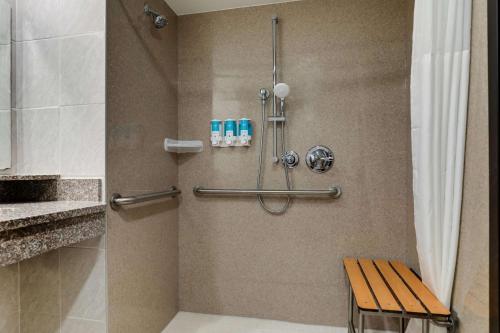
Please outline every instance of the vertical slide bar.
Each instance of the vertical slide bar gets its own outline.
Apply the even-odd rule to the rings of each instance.
[[[274,88],[278,82],[277,65],[277,33],[278,17],[274,16],[272,19],[272,41],[273,63],[273,85],[272,89],[274,90]],[[272,155],[273,163],[278,163],[277,150],[278,145],[277,140],[277,125],[276,121],[273,121],[273,138]],[[276,97],[273,92],[272,113],[273,117],[277,117],[277,108]]]

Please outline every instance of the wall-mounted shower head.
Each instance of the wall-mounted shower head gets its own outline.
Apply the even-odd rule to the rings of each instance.
[[[286,98],[289,94],[290,93],[290,89],[288,85],[284,83],[279,83],[277,84],[276,84],[273,91],[274,91],[275,96],[281,99],[282,99]]]
[[[168,23],[168,21],[166,17],[160,14],[154,10],[147,4],[145,4],[144,9],[144,13],[152,17],[156,28],[159,29],[164,28]]]

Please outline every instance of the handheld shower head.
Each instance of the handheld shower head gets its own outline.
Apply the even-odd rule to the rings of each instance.
[[[282,99],[286,98],[289,94],[290,92],[290,88],[287,84],[283,83],[279,83],[277,84],[276,84],[273,90],[276,97]]]

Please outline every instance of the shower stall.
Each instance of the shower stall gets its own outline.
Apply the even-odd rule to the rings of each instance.
[[[348,255],[370,253],[374,256],[398,259],[417,267],[414,227],[411,221],[411,179],[409,97],[408,90],[412,1],[379,2],[308,0],[196,14],[177,15],[160,1],[148,4],[168,20],[168,26],[157,30],[139,2],[109,1],[107,21],[107,74],[108,196],[118,193],[125,197],[161,192],[175,185],[182,193],[175,198],[108,210],[108,263],[109,327],[112,332],[161,332],[179,311],[168,333],[186,320],[207,328],[225,322],[225,317],[199,317],[194,314],[252,317],[272,322],[249,321],[254,329],[301,330],[274,321],[308,324],[311,332],[327,332],[347,326],[347,292],[341,259]],[[254,125],[253,144],[248,147],[211,148],[209,127],[211,119],[251,119]],[[187,154],[165,153],[162,144],[165,137],[204,141],[204,152]],[[369,320],[366,327],[383,330],[397,327],[389,320]],[[271,214],[259,207],[259,196],[271,210],[286,214]],[[308,155],[310,148],[319,148]]]
[[[419,271],[413,212],[410,107],[410,75],[414,1],[346,1],[308,0],[214,11],[186,2],[157,0],[149,3],[156,13],[165,17],[169,24],[158,29],[139,1],[108,0],[107,31],[107,168],[108,196],[119,192],[126,202],[142,199],[150,194],[175,197],[108,210],[108,259],[109,331],[114,332],[268,332],[345,332],[348,296],[341,260],[348,255],[396,259]],[[211,120],[251,119],[254,129],[251,145],[214,146],[210,133]],[[203,152],[180,154],[163,151],[163,139],[203,140]],[[366,320],[366,328],[384,331],[396,330],[399,322],[381,318]],[[468,314],[463,300],[454,299],[459,316],[483,316]],[[476,17],[473,31],[481,35],[481,20]],[[463,285],[463,263],[459,262],[458,283]],[[471,269],[479,273],[480,263]]]
[[[488,152],[486,7],[487,0],[224,0],[0,0],[0,333],[327,333],[392,332],[433,319],[408,282],[408,276],[427,293],[436,294],[446,311],[446,326],[456,315],[460,321],[457,333],[486,332],[490,315],[487,307],[488,283]],[[394,285],[405,290],[420,312],[405,311]],[[351,277],[363,285],[371,308],[360,307]],[[386,317],[379,295],[387,295],[393,309]]]

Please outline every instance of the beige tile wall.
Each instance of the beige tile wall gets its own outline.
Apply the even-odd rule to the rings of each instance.
[[[489,185],[488,174],[489,170],[488,143],[488,79],[487,46],[487,0],[473,0],[472,42],[469,104],[464,183],[464,192],[459,252],[454,290],[453,307],[457,311],[461,323],[458,331],[465,333],[470,332],[487,332],[489,323],[489,241]]]
[[[179,137],[185,139],[202,139],[207,147],[203,153],[179,157],[179,183],[184,192],[179,210],[180,232],[179,238],[180,260],[179,284],[180,310],[269,318],[307,323],[345,325],[347,307],[346,286],[341,260],[345,256],[391,257],[415,263],[414,232],[412,219],[409,88],[412,1],[307,0],[291,3],[185,16],[179,17]],[[291,93],[288,99],[288,146],[304,157],[308,148],[317,144],[327,145],[334,150],[337,159],[334,168],[326,174],[318,175],[309,171],[303,163],[291,173],[295,188],[325,188],[332,184],[342,184],[344,196],[336,202],[316,200],[296,200],[284,216],[271,216],[263,211],[254,199],[212,198],[195,198],[190,189],[195,186],[255,188],[258,155],[256,140],[251,148],[213,149],[209,147],[209,120],[248,117],[254,120],[260,119],[260,107],[257,95],[259,88],[272,85],[271,32],[271,17],[277,13],[280,18],[279,62],[281,79],[290,85]],[[281,169],[270,165],[270,141],[268,136],[265,187],[283,187]],[[261,138],[260,130],[256,129],[255,139]]]
[[[106,333],[106,315],[105,286],[106,282],[105,267],[105,247],[103,239],[96,239],[53,251],[8,267],[0,268],[0,333],[76,333],[80,332],[93,333]]]
[[[13,265],[4,268],[0,268],[0,332],[11,333],[19,333],[19,327],[19,269],[18,265]]]
[[[166,153],[163,149],[163,141],[165,137],[177,138],[177,18],[162,0],[147,1],[151,6],[168,17],[170,23],[164,30],[156,30],[153,26],[151,19],[143,14],[144,0],[123,1],[119,0],[108,0],[107,31],[107,150],[107,168],[108,194],[118,192],[126,195],[167,189],[170,185],[177,185],[177,160],[175,155]],[[108,270],[109,302],[109,333],[160,333],[177,311],[178,257],[178,223],[177,200],[164,200],[117,211],[108,210]]]

